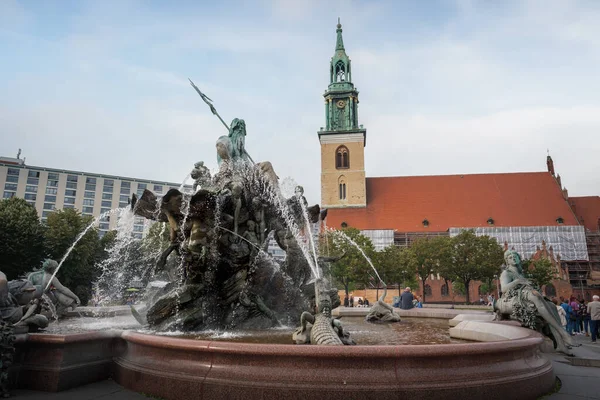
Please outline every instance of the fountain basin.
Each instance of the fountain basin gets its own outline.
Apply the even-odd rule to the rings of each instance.
[[[302,399],[336,395],[348,399],[396,399],[408,396],[423,399],[485,398],[490,399],[532,399],[550,391],[555,381],[551,363],[541,355],[540,347],[544,339],[537,332],[514,326],[509,326],[520,331],[516,339],[505,341],[433,345],[375,346],[346,346],[342,347],[254,344],[197,340],[151,335],[129,331],[94,332],[74,335],[30,335],[18,344],[18,386],[32,389],[56,391],[111,377],[126,388],[166,399]]]

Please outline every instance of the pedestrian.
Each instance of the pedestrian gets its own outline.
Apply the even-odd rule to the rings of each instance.
[[[364,306],[367,307],[371,306],[370,305],[369,301],[366,297],[364,301]]]
[[[349,299],[347,294],[344,299],[344,307],[348,307],[349,305]]]
[[[417,308],[423,308],[422,304],[421,299],[418,295],[417,297],[417,302],[415,306]]]
[[[351,308],[354,307],[354,298],[352,295],[350,298],[350,306]]]
[[[358,302],[358,306],[361,307],[363,306],[363,302],[362,298],[359,298]]]
[[[570,305],[569,304],[567,299],[563,299],[561,305],[561,306],[565,312],[566,317],[567,321],[566,329],[569,334],[573,335],[571,319],[572,309]]]
[[[590,316],[584,299],[580,300],[580,306],[579,311],[580,309],[581,323],[581,331],[587,336],[589,336],[589,328]]]
[[[493,294],[488,294],[488,304],[486,305],[490,306],[493,306],[494,297]]]
[[[600,296],[594,294],[593,301],[588,303],[587,308],[590,315],[590,321],[591,339],[592,343],[596,343],[599,331],[600,319]]]
[[[571,296],[569,305],[571,306],[572,310],[570,321],[572,321],[572,329],[573,333],[578,335],[580,334],[579,327],[579,304],[576,300],[574,296]]]
[[[566,331],[567,321],[566,313],[563,307],[561,306],[556,298],[555,299],[554,297],[553,302],[556,306],[557,310],[558,313],[560,318],[561,324]]]
[[[410,287],[406,287],[403,293],[401,294],[400,299],[401,305],[401,309],[405,309],[407,310],[413,308],[413,303],[414,297],[412,293],[411,294],[411,289]]]

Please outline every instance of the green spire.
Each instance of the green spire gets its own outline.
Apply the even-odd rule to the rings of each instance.
[[[345,50],[344,47],[342,35],[342,26],[340,22],[340,18],[338,16],[338,21],[337,28],[336,33],[337,31],[336,51],[340,50],[344,51]]]

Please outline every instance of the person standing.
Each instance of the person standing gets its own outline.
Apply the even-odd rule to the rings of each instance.
[[[555,304],[560,318],[561,324],[566,331],[567,322],[567,319],[565,310],[564,309],[559,303],[557,299],[553,299],[553,303]]]
[[[588,312],[590,315],[590,322],[591,338],[592,344],[596,342],[598,335],[599,328],[600,322],[600,296],[594,294],[593,301],[588,303],[587,308]]]
[[[570,305],[572,309],[572,313],[570,319],[572,326],[572,332],[574,331],[575,334],[580,334],[579,329],[579,322],[580,318],[579,313],[579,304],[573,296],[570,299]]]
[[[401,295],[400,297],[401,309],[403,309],[407,310],[413,308],[413,303],[414,297],[412,293],[411,294],[411,289],[410,287],[406,287],[404,291]]]
[[[571,316],[573,310],[569,304],[567,299],[563,299],[561,305],[561,306],[565,312],[565,314],[567,322],[566,328],[567,332],[571,335],[573,335],[572,329]]]
[[[587,336],[589,336],[589,326],[590,316],[584,299],[583,299],[581,300],[580,301],[580,308],[579,308],[581,320],[581,324],[580,328],[583,333]]]
[[[348,307],[349,305],[349,301],[348,296],[347,294],[344,298],[344,307]]]
[[[351,308],[354,307],[354,298],[352,295],[350,298],[350,306]]]

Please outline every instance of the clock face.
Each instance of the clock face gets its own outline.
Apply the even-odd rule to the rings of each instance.
[[[338,102],[337,100],[337,104],[336,102],[338,108],[344,108],[346,103],[345,102],[344,100],[339,100]]]

